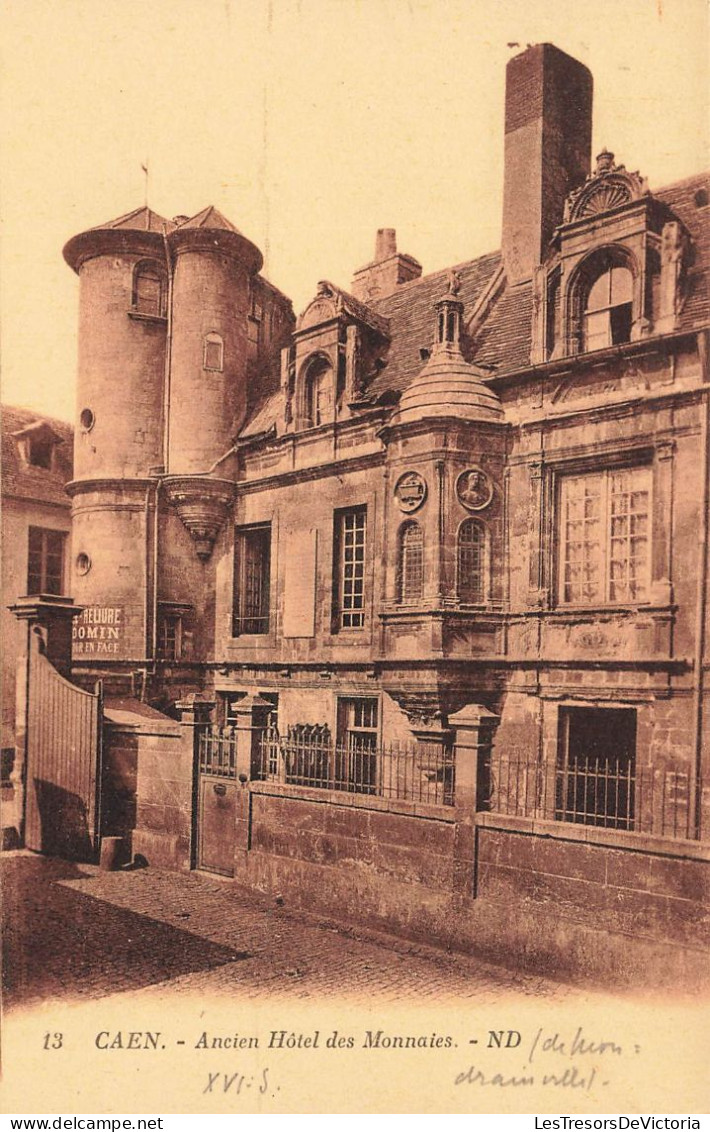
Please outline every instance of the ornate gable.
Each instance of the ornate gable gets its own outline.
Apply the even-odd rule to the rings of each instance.
[[[605,150],[598,155],[596,168],[583,185],[569,194],[565,203],[564,224],[586,219],[596,215],[605,213],[623,205],[650,195],[646,180],[637,172],[629,173],[624,166],[615,164],[613,153]]]

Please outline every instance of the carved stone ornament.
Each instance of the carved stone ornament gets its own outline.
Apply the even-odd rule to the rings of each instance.
[[[174,507],[195,544],[197,554],[201,561],[207,561],[211,555],[214,544],[234,499],[235,485],[229,481],[187,475],[171,477],[164,481],[168,501]]]
[[[400,476],[394,488],[394,494],[401,511],[408,513],[416,511],[425,501],[427,494],[427,484],[423,477],[415,471],[409,471]]]
[[[492,481],[484,471],[476,466],[461,473],[458,477],[456,484],[456,490],[457,498],[464,507],[472,511],[478,511],[487,507],[492,501],[494,490]]]
[[[606,212],[628,202],[640,199],[649,192],[645,179],[637,172],[628,172],[625,166],[614,164],[614,154],[604,150],[597,158],[597,164],[595,170],[586,180],[584,184],[569,194],[565,203],[564,218],[565,224]]]

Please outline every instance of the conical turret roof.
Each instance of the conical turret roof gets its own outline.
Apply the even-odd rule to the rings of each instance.
[[[123,253],[162,257],[164,253],[164,237],[175,230],[175,223],[161,216],[146,206],[141,206],[121,216],[93,227],[71,238],[64,247],[63,253],[66,261],[77,273],[85,261],[101,255],[114,255]]]
[[[209,205],[194,216],[179,225],[180,230],[200,228],[217,229],[231,232],[239,235],[243,235],[238,229],[213,206]]]
[[[147,231],[160,233],[172,231],[175,227],[174,222],[161,216],[146,206],[142,206],[113,220],[95,226],[90,231],[96,231],[108,229],[116,230]]]

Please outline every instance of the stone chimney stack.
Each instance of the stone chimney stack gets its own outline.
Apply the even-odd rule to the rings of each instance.
[[[384,228],[377,231],[374,260],[355,273],[351,286],[352,295],[364,302],[384,297],[390,294],[401,284],[420,277],[422,273],[422,267],[413,257],[397,252],[395,228]]]
[[[537,44],[511,59],[506,71],[504,189],[502,248],[507,279],[513,284],[531,279],[535,268],[541,261],[555,227],[562,221],[564,201],[569,192],[584,181],[591,169],[592,75],[585,66],[550,44]]]

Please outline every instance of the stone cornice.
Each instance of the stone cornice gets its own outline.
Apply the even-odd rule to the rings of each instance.
[[[64,486],[69,497],[72,498],[77,495],[93,492],[101,492],[109,490],[131,491],[144,493],[150,487],[159,483],[160,477],[145,478],[121,477],[100,477],[102,478],[80,479],[73,480]]]

